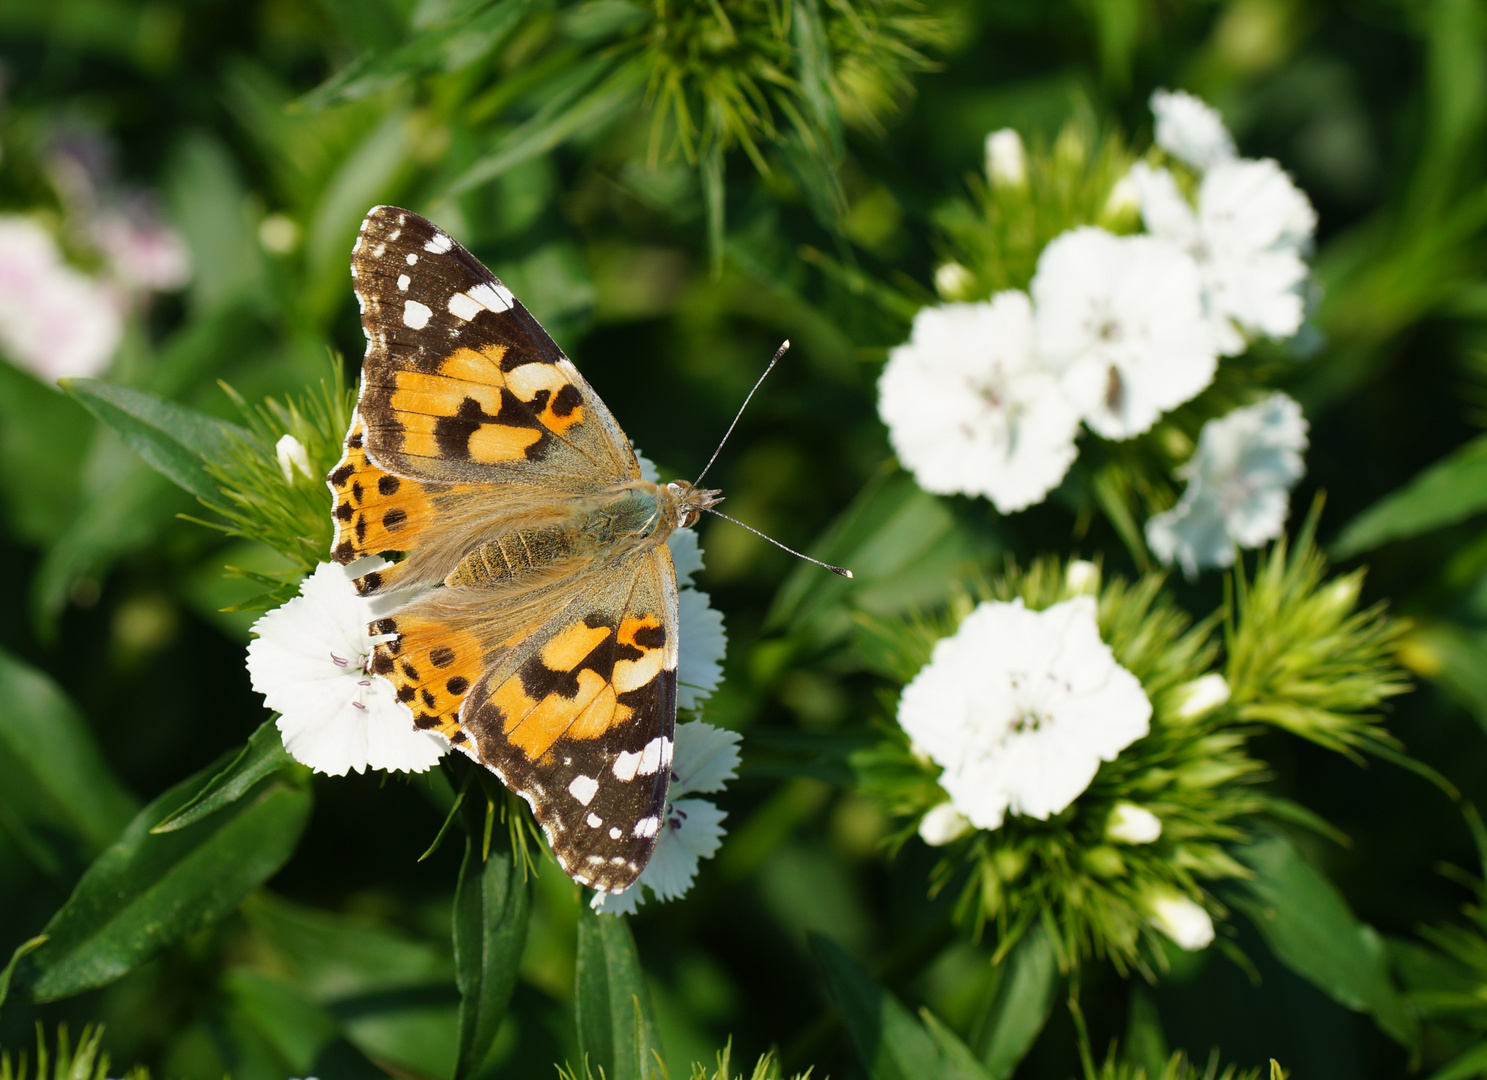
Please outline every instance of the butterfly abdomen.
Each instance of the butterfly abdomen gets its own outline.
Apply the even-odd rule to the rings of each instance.
[[[517,582],[550,569],[581,554],[583,536],[575,526],[557,525],[518,530],[483,543],[464,557],[456,568],[446,579],[446,584],[488,588]]]

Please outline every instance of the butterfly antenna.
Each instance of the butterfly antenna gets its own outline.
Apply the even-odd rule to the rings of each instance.
[[[776,352],[768,366],[750,391],[705,467],[693,482],[693,487],[699,486],[703,477],[709,470],[728,440],[752,397],[790,347],[790,342],[787,338]]]
[[[821,561],[793,549],[753,527],[728,515],[708,507],[707,512],[740,526],[791,554],[799,558],[822,567],[840,576],[850,579],[854,577],[853,573],[848,569]]]

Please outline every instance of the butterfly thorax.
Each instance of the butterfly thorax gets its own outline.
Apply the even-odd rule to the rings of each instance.
[[[530,579],[577,561],[626,559],[664,543],[674,529],[692,525],[701,511],[718,502],[717,492],[693,488],[684,482],[659,485],[642,479],[614,485],[595,494],[571,499],[558,519],[504,533],[476,545],[446,579],[446,584],[490,588]]]

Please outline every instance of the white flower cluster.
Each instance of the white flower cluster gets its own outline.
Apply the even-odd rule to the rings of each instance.
[[[1158,145],[1200,173],[1196,205],[1188,202],[1172,172],[1137,163],[1111,194],[1138,203],[1146,233],[1122,237],[1089,225],[1056,236],[1041,252],[1028,293],[1007,290],[979,303],[950,303],[918,311],[908,341],[892,350],[879,384],[879,411],[898,457],[927,491],[985,496],[1006,514],[1038,503],[1060,483],[1077,456],[1080,423],[1102,438],[1123,441],[1149,430],[1162,414],[1194,398],[1212,382],[1221,357],[1241,353],[1255,337],[1287,338],[1302,326],[1307,249],[1317,218],[1305,196],[1274,161],[1240,159],[1218,113],[1189,94],[1158,91],[1152,99]],[[1026,184],[1025,156],[1015,131],[1003,130],[987,138],[987,168],[993,187]],[[1273,469],[1264,476],[1245,474],[1230,479],[1279,494],[1280,501],[1297,476]],[[1278,534],[1259,536],[1252,522],[1227,521],[1223,533],[1246,545]],[[965,269],[948,263],[936,277],[943,295],[958,295]],[[1257,457],[1240,451],[1230,458],[1242,468]],[[1205,506],[1229,506],[1237,500],[1211,496]],[[1157,548],[1177,558],[1183,544]],[[1195,460],[1190,477],[1207,468]]]

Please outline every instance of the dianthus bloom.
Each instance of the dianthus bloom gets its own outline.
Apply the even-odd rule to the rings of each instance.
[[[1191,399],[1209,385],[1217,368],[1217,350],[1204,310],[1199,272],[1191,256],[1168,242],[1148,236],[1117,236],[1096,227],[1080,227],[1056,237],[1041,253],[1031,288],[1036,314],[1036,348],[1043,361],[1060,374],[1065,392],[1091,428],[1106,439],[1126,439],[1148,430],[1162,413]]]
[[[123,329],[123,297],[107,286],[67,264],[52,234],[34,221],[22,216],[0,216],[0,354],[45,380],[98,375],[108,364],[119,344]]]
[[[1196,451],[1179,473],[1189,484],[1175,507],[1148,520],[1145,533],[1152,551],[1165,563],[1177,562],[1190,578],[1202,568],[1233,565],[1236,547],[1253,548],[1279,536],[1288,513],[1290,490],[1304,473],[1303,453],[1307,446],[1307,423],[1296,400],[1276,392],[1260,402],[1207,422],[1201,431]]]
[[[1186,92],[1158,89],[1151,97],[1150,104],[1155,120],[1154,140],[1159,147],[1196,169],[1202,171],[1236,156],[1234,141],[1218,112],[1200,99]]]
[[[893,349],[879,383],[879,410],[899,459],[928,492],[985,495],[1005,514],[1039,502],[1060,482],[1077,455],[1075,444],[1080,415],[1065,397],[1058,380],[1033,354],[1033,310],[1026,294],[1008,290],[986,302],[922,308],[916,315],[909,341]]]
[[[1021,600],[982,602],[953,633],[936,644],[930,661],[903,690],[897,719],[904,730],[943,770],[940,780],[955,810],[980,829],[998,829],[1008,812],[1045,820],[1069,806],[1091,783],[1102,761],[1109,761],[1148,732],[1152,707],[1137,677],[1119,665],[1098,632],[1095,599],[1082,595],[1040,611],[1026,610]]]
[[[392,682],[370,671],[368,664],[377,639],[368,633],[368,624],[377,616],[373,601],[357,595],[352,579],[377,567],[362,561],[351,568],[328,563],[320,565],[301,585],[300,595],[261,617],[252,628],[256,638],[249,644],[247,663],[254,690],[264,695],[266,706],[280,714],[277,723],[289,755],[318,772],[336,776],[373,769],[421,772],[435,764],[450,745],[440,737],[416,729],[409,708],[397,700]]]

